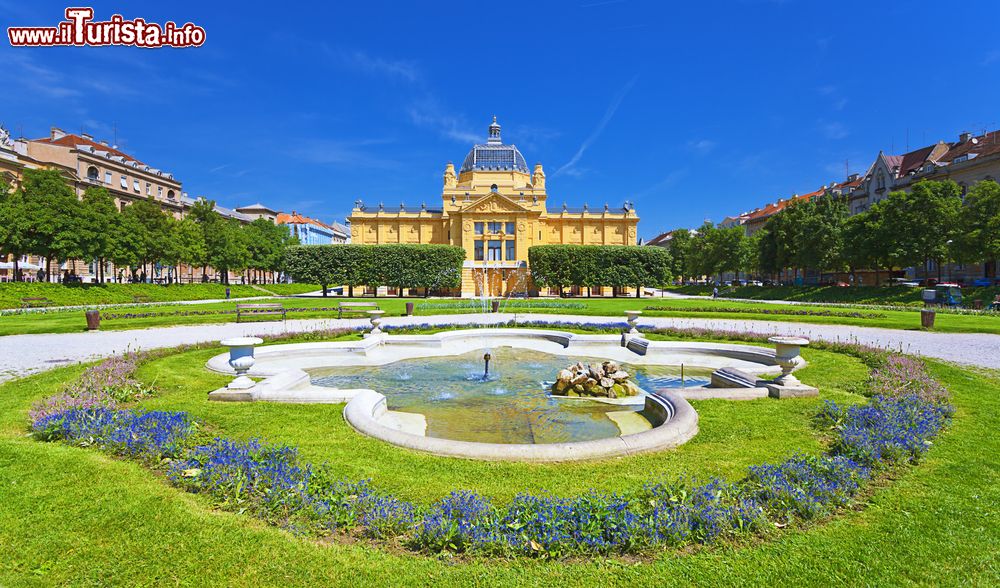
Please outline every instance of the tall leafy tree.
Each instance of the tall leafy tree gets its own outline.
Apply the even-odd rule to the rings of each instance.
[[[24,202],[24,193],[19,189],[15,189],[0,178],[0,253],[12,256],[14,280],[21,280],[20,258],[31,251],[31,222],[29,212]]]
[[[795,258],[802,267],[812,268],[821,272],[840,271],[843,267],[844,226],[850,213],[844,198],[831,195],[826,195],[799,206],[796,211],[802,214],[792,214],[792,220],[800,223],[795,232]]]
[[[954,236],[953,251],[954,258],[958,261],[969,263],[986,262],[994,262],[1000,258],[1000,184],[994,181],[982,181],[972,186],[965,197],[965,205],[961,208],[958,219],[958,230]]]
[[[76,195],[59,170],[42,169],[44,170],[25,170],[20,187],[21,196],[20,205],[26,218],[24,223],[18,226],[25,231],[21,236],[28,252],[43,257],[46,261],[46,273],[50,280],[54,261],[78,258],[81,254],[79,227],[78,221],[80,204]]]
[[[957,184],[950,181],[924,181],[916,183],[909,192],[893,192],[886,198],[884,210],[886,224],[894,229],[897,238],[896,247],[899,265],[923,266],[924,278],[929,277],[929,265],[932,260],[940,261],[949,255],[949,243],[956,234],[960,209],[962,205],[960,188]]]
[[[83,196],[80,205],[80,212],[77,225],[79,238],[80,252],[85,259],[95,261],[97,268],[97,279],[100,283],[105,281],[105,264],[111,254],[113,238],[118,229],[119,221],[119,212],[114,200],[104,187],[88,187]]]

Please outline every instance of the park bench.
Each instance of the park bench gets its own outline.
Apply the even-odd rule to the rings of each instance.
[[[46,297],[25,297],[21,298],[21,308],[35,308],[52,306],[55,303]]]
[[[286,310],[281,304],[275,303],[258,303],[254,304],[236,304],[236,314],[237,322],[240,322],[244,316],[273,316],[280,315],[282,320],[286,320]]]
[[[346,315],[362,316],[366,316],[369,310],[379,310],[377,303],[369,302],[343,302],[337,307],[338,315],[338,319],[342,318]]]
[[[132,296],[134,303],[148,303],[152,301],[151,297],[147,295],[138,294]]]

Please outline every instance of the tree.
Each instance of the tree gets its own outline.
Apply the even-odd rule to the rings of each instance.
[[[14,281],[20,281],[20,270],[19,266],[20,258],[29,252],[31,224],[28,212],[24,202],[24,193],[19,189],[14,189],[0,178],[0,252],[11,255],[13,261]]]
[[[119,221],[119,213],[114,200],[104,187],[87,187],[80,204],[80,215],[77,223],[81,255],[86,259],[95,261],[97,268],[97,281],[105,282],[104,265],[111,254],[113,238],[118,229]]]
[[[1000,258],[1000,184],[994,181],[983,181],[971,186],[965,198],[965,204],[959,212],[958,221],[958,229],[954,237],[953,250],[954,259],[965,263],[994,262]]]
[[[246,235],[238,221],[230,219],[222,219],[210,224],[206,236],[209,264],[217,270],[222,276],[223,283],[230,284],[229,271],[241,272],[247,267],[250,257]]]
[[[820,272],[831,272],[843,269],[844,225],[850,213],[844,198],[831,195],[825,195],[802,205],[796,210],[802,214],[792,216],[792,220],[801,223],[794,231],[796,240],[794,256],[800,266],[806,268],[812,268]]]
[[[75,193],[58,170],[43,169],[35,170],[27,169],[24,173],[20,188],[21,195],[19,205],[23,212],[22,222],[14,228],[23,232],[17,237],[23,242],[27,252],[43,257],[46,261],[46,277],[50,279],[53,260],[67,260],[81,256],[79,228],[78,224],[80,205]]]
[[[666,248],[670,255],[672,260],[672,274],[676,277],[683,278],[691,275],[689,261],[689,251],[692,241],[691,231],[681,228],[671,232]]]
[[[131,264],[133,280],[137,277],[141,281],[146,281],[150,278],[156,264],[167,261],[167,255],[172,249],[171,217],[166,214],[158,204],[150,199],[139,199],[125,207],[121,214],[123,218],[129,219],[141,229],[139,233],[132,233],[133,243],[138,263]],[[141,270],[136,277],[137,269]],[[150,272],[146,269],[148,264]]]
[[[886,224],[892,228],[897,236],[899,265],[923,266],[925,279],[929,277],[929,264],[931,260],[941,261],[949,254],[949,242],[953,240],[958,223],[959,213],[962,205],[960,188],[955,182],[949,181],[922,181],[913,185],[910,192],[893,192],[886,198],[884,211]]]
[[[187,217],[173,223],[173,238],[171,242],[173,248],[170,253],[169,258],[172,265],[186,264],[190,267],[201,267],[207,264],[207,248],[201,228],[192,218]]]

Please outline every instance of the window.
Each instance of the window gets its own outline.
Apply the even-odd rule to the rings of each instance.
[[[163,192],[162,187],[157,186],[157,197],[162,198]]]
[[[513,222],[507,222],[505,225],[505,231],[507,235],[514,235],[515,233],[515,223]]]
[[[167,198],[169,199],[173,199],[174,197],[174,191],[172,190],[168,190],[167,194]]]
[[[488,252],[487,259],[490,261],[497,261],[501,260],[501,240],[490,240],[488,243]]]
[[[152,191],[151,190],[152,187],[150,183],[148,181],[145,185],[146,190],[146,194],[147,196],[151,196]]]
[[[498,186],[497,184],[493,184],[492,186],[491,184],[491,192],[496,193],[498,192]]]
[[[475,247],[474,250],[474,261],[484,261],[484,243],[481,239],[474,242]]]
[[[877,176],[877,190],[885,190],[885,178],[884,173],[880,170]]]
[[[507,240],[505,243],[506,250],[505,253],[505,260],[510,261],[514,261],[516,258],[516,248],[514,240]]]
[[[491,234],[498,234],[502,232],[502,222],[488,222],[488,232]]]
[[[484,223],[482,222],[476,222],[474,226],[475,226],[475,234],[478,235],[482,235],[484,231]]]
[[[125,175],[121,175],[120,180],[120,184],[123,189],[127,189],[128,187],[128,180],[126,176]]]
[[[140,192],[140,184],[139,180],[135,179],[133,179],[133,188],[135,192]]]
[[[105,183],[110,185],[112,182],[112,172],[108,171],[105,172],[105,177],[104,181]]]
[[[94,181],[98,181],[99,176],[99,172],[98,168],[94,166],[90,166],[87,170],[87,178]]]

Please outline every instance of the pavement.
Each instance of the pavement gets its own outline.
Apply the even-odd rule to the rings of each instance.
[[[258,336],[266,339],[277,334],[368,326],[368,319],[297,319],[280,322],[233,323],[168,327],[121,331],[101,331],[76,333],[15,335],[0,337],[0,382],[60,366],[78,363],[125,352],[213,341],[236,336]],[[704,328],[751,332],[763,335],[793,335],[834,342],[856,342],[973,366],[1000,369],[1000,335],[940,333],[838,325],[731,319],[646,317],[639,320],[639,327]],[[490,314],[467,314],[402,317],[384,317],[383,326],[492,325],[512,321],[615,325],[624,325],[624,316],[611,317],[522,313],[506,313]]]

